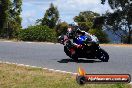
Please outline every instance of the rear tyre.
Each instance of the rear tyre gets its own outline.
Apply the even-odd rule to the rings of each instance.
[[[101,49],[100,49],[98,53],[97,58],[101,60],[103,62],[108,62],[109,58],[109,56],[107,52],[105,50]]]

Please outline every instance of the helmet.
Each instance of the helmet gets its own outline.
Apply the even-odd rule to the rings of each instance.
[[[68,25],[70,26],[74,26],[72,27],[78,26],[78,23],[76,22],[72,22],[72,23]]]

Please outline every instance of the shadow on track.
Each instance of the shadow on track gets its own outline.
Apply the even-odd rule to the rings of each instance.
[[[77,61],[75,61],[71,59],[67,58],[68,59],[62,59],[59,61],[56,62],[63,63],[73,62],[80,63],[97,63],[102,61],[89,60],[80,59]]]

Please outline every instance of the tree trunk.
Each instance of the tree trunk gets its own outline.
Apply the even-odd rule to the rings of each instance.
[[[131,44],[131,28],[132,27],[128,26],[129,29],[127,42],[129,44]]]
[[[123,43],[123,37],[121,35],[120,39],[121,38],[120,42]]]

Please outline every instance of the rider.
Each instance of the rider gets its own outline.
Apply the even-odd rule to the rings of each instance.
[[[83,41],[87,41],[86,40],[90,42],[98,42],[98,40],[96,36],[90,34],[90,33],[80,30],[80,29],[77,23],[76,22],[72,22],[74,23],[70,24],[67,31],[68,31],[67,34],[70,39],[74,45],[77,45],[75,46],[80,47],[83,43]]]
[[[67,34],[68,37],[73,44],[77,46],[77,48],[80,48],[83,43],[83,41],[85,41],[87,37],[85,34],[85,32],[80,30],[80,29],[77,23],[75,22],[71,23],[73,24],[69,24],[69,26],[67,30],[68,31]]]

